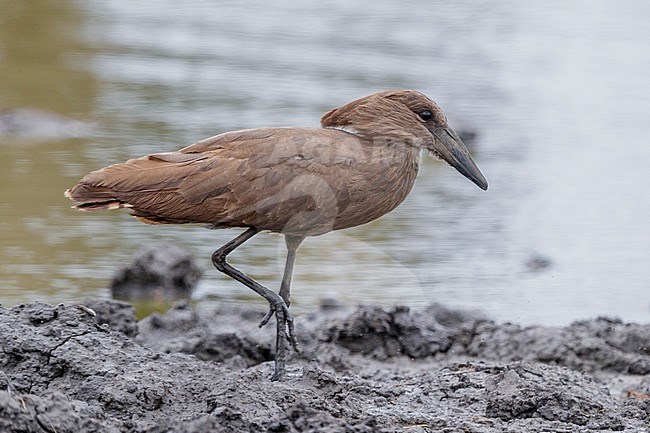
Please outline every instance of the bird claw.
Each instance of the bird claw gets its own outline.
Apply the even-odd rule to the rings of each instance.
[[[289,309],[284,301],[281,301],[281,305],[278,305],[271,303],[268,311],[262,320],[259,325],[260,328],[266,325],[274,314],[276,315],[276,320],[283,322],[286,326],[282,327],[285,337],[290,343],[293,349],[297,352],[299,352],[297,340],[295,336],[295,328],[293,315],[290,313]],[[278,308],[281,308],[282,312],[278,313]]]
[[[275,312],[275,310],[273,306],[270,306],[269,310],[266,314],[262,320],[259,325],[259,328],[261,328],[266,325]]]

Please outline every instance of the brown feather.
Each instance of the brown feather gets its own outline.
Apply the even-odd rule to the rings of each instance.
[[[88,174],[74,187],[66,193],[80,210],[97,210],[130,207],[133,215],[146,223],[206,223],[216,228],[231,227],[250,227],[301,236],[316,235],[369,222],[392,210],[404,200],[412,188],[418,171],[420,149],[434,139],[413,110],[432,109],[439,122],[447,122],[441,110],[427,97],[416,92],[389,91],[359,99],[325,114],[321,120],[322,128],[266,128],[232,131],[199,141],[176,152],[158,153],[116,164]]]

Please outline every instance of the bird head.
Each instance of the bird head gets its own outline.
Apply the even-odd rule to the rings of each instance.
[[[407,90],[395,90],[377,93],[358,99],[326,113],[321,119],[321,125],[325,128],[339,129],[357,135],[362,139],[373,140],[380,139],[390,142],[400,142],[426,150],[434,156],[445,161],[483,190],[487,190],[488,183],[469,153],[467,148],[458,135],[448,124],[442,109],[432,100],[420,92]]]

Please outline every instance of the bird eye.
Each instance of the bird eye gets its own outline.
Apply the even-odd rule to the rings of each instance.
[[[427,110],[425,110],[421,112],[420,111],[419,115],[422,120],[427,121],[432,119],[432,115],[431,111]]]

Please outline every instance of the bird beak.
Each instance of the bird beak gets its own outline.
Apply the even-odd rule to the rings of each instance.
[[[432,132],[435,138],[434,151],[437,154],[460,173],[474,183],[483,190],[487,190],[488,186],[487,181],[476,164],[473,160],[466,147],[456,132],[452,129],[448,127],[436,127]]]

